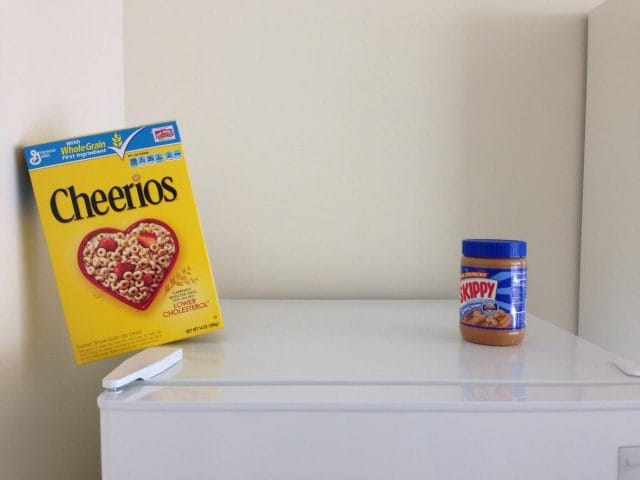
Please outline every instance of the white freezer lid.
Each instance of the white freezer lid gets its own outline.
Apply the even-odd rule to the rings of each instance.
[[[496,347],[473,344],[462,340],[458,328],[458,303],[453,301],[340,301],[224,300],[222,304],[225,326],[223,330],[175,343],[183,348],[184,362],[145,382],[150,385],[205,384],[210,385],[311,384],[422,384],[491,381],[548,384],[630,383],[639,384],[640,380],[623,374],[613,365],[614,355],[529,313],[525,341],[520,346]]]
[[[625,375],[613,365],[614,355],[531,314],[527,315],[527,334],[520,346],[496,347],[472,344],[461,339],[458,329],[458,303],[454,301],[316,300],[223,300],[222,305],[225,326],[223,330],[173,343],[183,348],[184,360],[157,376],[133,386],[115,396],[103,393],[99,402],[102,409],[114,402],[149,400],[160,402],[215,403],[226,397],[227,404],[242,404],[244,398],[254,402],[303,397],[321,403],[334,401],[338,392],[342,402],[376,398],[381,402],[409,399],[462,400],[489,400],[504,396],[506,400],[590,399],[601,401],[620,399],[640,406],[640,379]],[[399,387],[392,392],[387,386]]]

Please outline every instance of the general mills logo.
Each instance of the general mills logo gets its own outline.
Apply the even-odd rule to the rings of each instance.
[[[42,159],[39,152],[38,151],[34,149],[35,150],[30,150],[29,164],[33,165],[38,165],[41,163]]]

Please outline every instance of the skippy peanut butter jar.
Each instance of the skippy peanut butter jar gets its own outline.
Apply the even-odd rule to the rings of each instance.
[[[178,126],[174,121],[104,133],[25,147],[25,155],[76,360],[80,364],[222,328],[223,323],[214,282],[186,165]]]
[[[464,339],[471,342],[490,345],[515,345],[521,342],[525,334],[525,320],[527,281],[526,242],[517,240],[487,239],[465,239],[462,243],[461,276],[460,283],[460,330]]]

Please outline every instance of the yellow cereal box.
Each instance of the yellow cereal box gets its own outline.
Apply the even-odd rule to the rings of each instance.
[[[223,320],[188,173],[179,131],[175,121],[103,133],[26,147],[25,155],[68,327],[76,362],[82,364],[134,350],[212,331],[223,327]]]

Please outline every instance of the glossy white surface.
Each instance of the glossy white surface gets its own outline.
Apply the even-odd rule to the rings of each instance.
[[[472,344],[461,339],[457,322],[457,301],[292,301],[228,300],[222,302],[225,321],[225,330],[173,344],[184,348],[184,360],[161,374],[144,382],[137,382],[116,395],[103,394],[99,400],[101,408],[254,409],[453,409],[565,409],[640,408],[640,379],[626,376],[614,366],[613,355],[530,314],[526,339],[520,346],[496,347]]]
[[[613,356],[597,347],[530,315],[526,341],[518,347],[488,347],[464,342],[458,333],[456,301],[255,301],[223,301],[225,330],[175,344],[184,349],[184,361],[151,380],[130,385],[119,392],[100,395],[103,479],[211,478],[238,479],[328,479],[373,480],[434,478],[488,480],[517,478],[523,480],[553,479],[614,480],[617,476],[619,447],[640,444],[640,379],[623,374],[612,364]]]
[[[198,384],[345,383],[405,383],[409,384],[454,383],[469,381],[496,381],[550,383],[635,382],[620,373],[613,365],[613,355],[596,346],[529,314],[527,333],[523,344],[513,347],[495,347],[473,344],[462,340],[458,330],[458,304],[454,301],[301,301],[227,300],[222,302],[225,330],[177,343],[185,349],[183,363],[150,380],[147,384]]]

